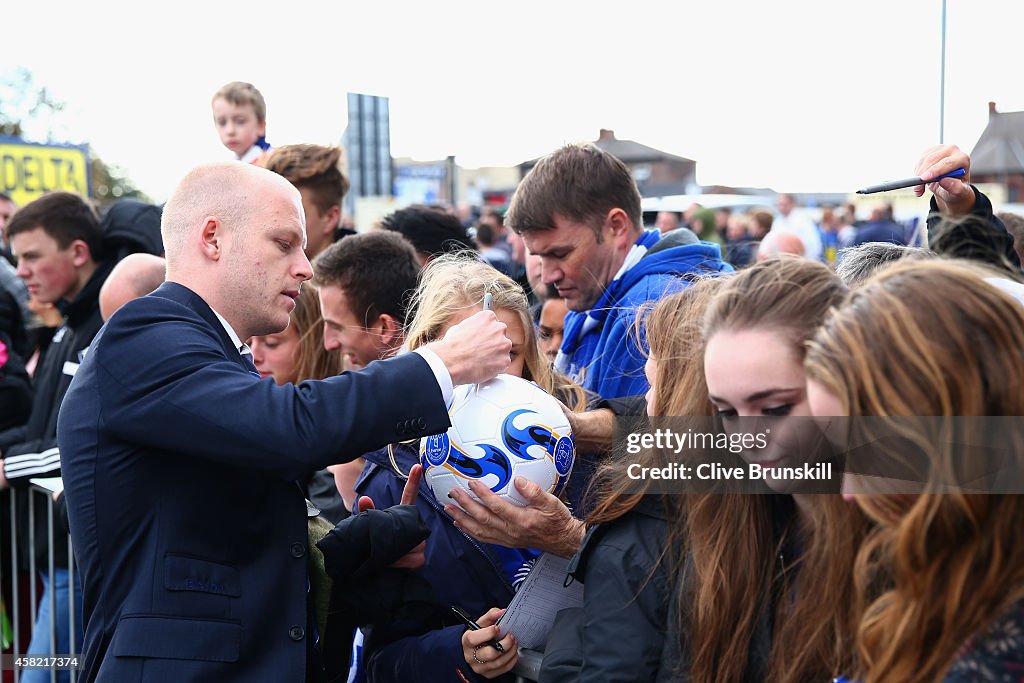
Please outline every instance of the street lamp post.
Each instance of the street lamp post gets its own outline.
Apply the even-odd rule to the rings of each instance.
[[[944,116],[945,94],[945,78],[946,56],[946,28],[947,6],[947,0],[942,0],[941,25],[941,49],[940,72],[940,90],[939,131],[939,143],[944,144]]]

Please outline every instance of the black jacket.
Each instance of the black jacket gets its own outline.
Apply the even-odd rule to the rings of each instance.
[[[944,256],[977,260],[1018,273],[1022,265],[1014,248],[1014,240],[1001,220],[995,215],[990,199],[973,186],[976,197],[975,205],[969,214],[977,220],[967,222],[951,221],[939,211],[935,196],[931,198],[929,215],[927,221],[930,249]]]
[[[539,680],[543,683],[559,681],[598,681],[605,683],[620,681],[672,681],[676,661],[673,657],[674,647],[666,646],[671,602],[674,591],[667,552],[663,556],[668,528],[668,521],[662,496],[649,496],[621,518],[589,529],[582,545],[570,564],[570,574],[584,584],[584,607],[562,610],[557,617],[546,647]]]
[[[22,357],[16,353],[5,332],[0,332],[0,430],[22,425],[28,420],[32,394],[29,380]],[[10,525],[6,520],[10,508],[9,491],[1,491],[0,496],[0,517],[4,517],[4,523],[0,524],[0,567],[11,567],[11,552]],[[0,291],[0,300],[8,294],[4,291]]]
[[[60,458],[56,436],[57,418],[62,401],[75,372],[102,323],[98,303],[99,290],[114,265],[107,262],[99,266],[78,296],[70,303],[62,306],[65,322],[56,332],[46,352],[41,359],[33,379],[34,395],[28,424],[0,431],[0,450],[3,456],[3,471],[11,485],[19,490],[18,521],[24,541],[19,547],[27,547],[29,479],[60,476]],[[35,555],[37,567],[44,568],[47,562],[47,510],[45,497],[40,494],[31,494],[35,501]],[[67,567],[67,544],[65,535],[57,532],[54,545],[56,567]],[[21,562],[25,566],[26,557],[22,555]],[[63,525],[57,524],[55,529],[60,530]]]
[[[103,240],[106,259],[117,261],[132,253],[142,252],[162,256],[164,252],[160,227],[162,208],[158,206],[128,198],[120,200],[109,207],[102,220],[101,228],[104,234]]]
[[[33,351],[28,337],[26,325],[28,318],[24,315],[22,306],[14,294],[0,287],[0,332],[8,337],[8,343],[23,361],[28,359]]]
[[[0,430],[23,425],[28,419],[32,396],[32,392],[23,357],[19,353],[9,336],[0,330]],[[0,292],[0,298],[6,293]]]
[[[456,681],[456,668],[470,681],[485,680],[476,676],[465,662],[461,644],[462,624],[450,610],[450,605],[458,605],[475,616],[492,607],[505,607],[514,595],[513,586],[493,546],[477,541],[455,527],[427,482],[421,481],[416,507],[431,532],[426,548],[425,565],[414,573],[425,589],[425,598],[418,601],[425,608],[432,606],[437,609],[408,610],[403,614],[392,614],[387,610],[378,610],[379,615],[364,632],[363,659],[367,678],[375,682],[416,681]],[[418,444],[402,444],[365,454],[367,462],[355,488],[358,495],[367,495],[381,508],[399,504],[405,483],[395,471],[407,472],[419,461]],[[511,674],[494,681],[512,680]]]
[[[111,205],[100,226],[103,233],[103,259],[86,285],[73,301],[59,304],[65,323],[58,328],[40,361],[33,379],[34,396],[29,421],[23,426],[0,431],[0,444],[4,473],[13,486],[25,492],[19,495],[18,520],[25,542],[18,547],[27,548],[28,481],[33,478],[60,476],[60,459],[56,436],[57,418],[61,404],[76,369],[84,358],[93,339],[102,325],[98,302],[99,291],[116,262],[128,254],[138,252],[163,254],[160,230],[161,208],[137,200],[125,199]],[[38,566],[45,567],[47,560],[47,511],[45,498],[39,494],[31,494],[35,500],[35,555]],[[60,533],[66,525],[64,506],[60,504],[55,512],[55,562],[58,567],[67,566],[66,534]]]

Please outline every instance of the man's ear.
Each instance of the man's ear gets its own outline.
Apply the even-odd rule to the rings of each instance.
[[[212,261],[217,261],[222,257],[225,245],[224,240],[224,228],[222,223],[216,217],[207,217],[203,226],[200,238],[200,248],[203,254]]]
[[[93,260],[90,248],[86,242],[82,240],[74,240],[69,246],[72,258],[72,263],[76,268],[80,268]]]
[[[337,205],[332,205],[325,214],[325,227],[327,228],[325,231],[329,239],[332,238],[340,222],[341,214],[341,208]]]
[[[618,247],[625,243],[628,249],[636,240],[635,229],[633,222],[626,213],[626,212],[619,208],[614,208],[609,211],[606,218],[606,223],[612,240]]]
[[[384,313],[378,317],[376,324],[381,326],[381,338],[382,342],[387,348],[392,349],[397,348],[403,342],[402,337],[402,324],[394,317],[388,314]]]

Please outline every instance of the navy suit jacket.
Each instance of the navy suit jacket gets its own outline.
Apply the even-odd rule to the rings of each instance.
[[[127,304],[102,328],[70,386],[59,415],[58,434],[71,532],[84,590],[85,635],[83,653],[85,681],[216,682],[304,681],[307,652],[307,539],[306,506],[294,480],[392,442],[444,431],[450,425],[441,392],[427,362],[416,353],[374,363],[362,371],[299,385],[278,386],[251,373],[207,303],[180,284],[165,283],[155,293]]]

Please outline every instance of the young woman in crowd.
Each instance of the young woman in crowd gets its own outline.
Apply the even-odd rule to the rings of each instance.
[[[731,495],[701,494],[688,497],[685,519],[687,552],[683,589],[678,600],[682,664],[691,682],[712,683],[764,680],[784,682],[824,681],[846,670],[855,655],[850,647],[856,622],[853,604],[853,561],[869,525],[860,513],[843,502],[837,492],[810,492],[787,481],[769,478],[765,481],[775,495]],[[847,290],[826,265],[799,258],[783,258],[764,262],[743,271],[723,286],[709,306],[703,325],[705,377],[710,398],[719,416],[769,418],[810,416],[803,363],[806,344],[831,307],[840,301]],[[770,457],[774,466],[810,457],[811,453],[782,451],[755,457]],[[799,436],[808,426],[809,420],[795,420],[777,430]],[[783,437],[769,439],[769,448],[778,446]]]
[[[865,683],[919,683],[985,681],[1020,681],[1024,666],[1024,545],[1020,541],[1020,520],[1024,518],[1024,496],[937,490],[952,474],[987,469],[992,462],[954,446],[966,431],[974,430],[972,445],[985,444],[992,432],[966,420],[943,422],[952,438],[935,439],[935,422],[899,421],[900,432],[912,442],[927,444],[929,469],[918,481],[918,493],[870,495],[891,482],[860,478],[855,502],[879,526],[861,550],[856,563],[857,588],[865,609],[855,638],[860,660],[858,678]],[[1024,308],[990,281],[991,273],[962,262],[930,261],[892,265],[852,292],[818,331],[806,357],[811,408],[816,416],[1024,416]],[[1003,483],[1019,484],[1022,447],[1017,419],[1004,422],[1004,436],[1018,439],[988,445],[1006,449],[1015,478]],[[880,582],[887,589],[878,596],[870,593]],[[905,453],[886,453],[901,460]]]
[[[672,654],[674,647],[666,647],[665,633],[675,588],[671,551],[681,546],[679,519],[682,496],[645,492],[647,482],[631,480],[622,461],[616,458],[598,470],[594,483],[595,507],[587,518],[588,534],[574,561],[574,576],[584,584],[584,607],[560,612],[546,646],[540,678],[545,681],[578,681],[673,680],[676,659]],[[710,416],[713,410],[708,400],[701,361],[700,322],[712,294],[725,280],[708,278],[665,298],[639,316],[651,350],[645,369],[651,388],[646,398],[650,415],[679,415]]]
[[[317,289],[307,282],[301,289],[288,327],[280,333],[253,337],[250,342],[254,363],[262,377],[273,377],[276,384],[298,383],[310,379],[321,379],[342,373],[343,368],[340,354],[325,351],[323,345],[323,325]]]
[[[621,631],[593,641],[609,611],[594,605],[582,631],[582,653],[576,672],[553,680],[683,680],[710,683],[749,681],[825,681],[845,670],[853,660],[852,643],[856,621],[851,567],[868,525],[858,511],[845,504],[837,493],[811,493],[790,489],[781,481],[767,480],[772,490],[762,495],[703,491],[661,500],[666,518],[659,538],[658,524],[616,544],[619,549],[649,543],[666,548],[667,557],[652,558],[634,549],[635,565],[612,572],[629,577],[620,588],[634,613],[643,616],[654,647],[642,647]],[[687,302],[687,295],[701,296],[696,288],[661,302],[647,324],[650,345],[648,411],[652,416],[717,415],[726,421],[734,417],[809,416],[803,364],[804,346],[829,309],[844,297],[845,288],[825,265],[801,259],[770,260],[709,285],[714,290],[708,301]],[[650,506],[621,467],[602,478],[603,501],[592,518],[611,530]],[[581,577],[587,593],[591,588],[587,575],[601,564],[601,547],[590,551]],[[800,458],[804,453],[775,453],[775,459]],[[545,653],[545,669],[555,653]],[[615,548],[603,552],[615,558]]]
[[[254,364],[263,378],[270,377],[278,384],[295,383],[313,379],[322,379],[339,374],[344,370],[341,354],[325,351],[323,344],[323,325],[317,289],[307,282],[301,289],[288,327],[280,333],[254,337],[250,341]],[[353,503],[352,487],[363,463],[358,459],[327,471],[317,472],[305,485],[306,495],[333,524],[346,517]]]
[[[449,608],[454,605],[475,616],[488,612],[487,618],[478,620],[483,627],[494,623],[501,610],[487,610],[495,605],[507,605],[513,595],[513,584],[522,577],[525,564],[537,556],[535,551],[484,544],[459,530],[444,509],[445,501],[437,501],[426,482],[422,482],[416,505],[432,533],[426,547],[426,564],[418,573],[431,588],[435,610],[414,618],[378,623],[365,630],[364,669],[373,681],[454,680],[456,669],[464,679],[476,678],[463,653],[462,638],[465,627]],[[409,310],[415,312],[406,331],[407,347],[412,350],[442,337],[451,326],[482,310],[485,293],[491,293],[494,314],[507,326],[507,334],[512,343],[512,363],[507,372],[533,381],[576,411],[585,407],[584,390],[553,372],[549,361],[541,354],[525,291],[515,282],[470,254],[438,256],[427,265]],[[407,474],[419,460],[419,441],[399,443],[366,455],[368,463],[356,487],[357,494],[371,497],[379,509],[399,502]],[[469,663],[488,657],[485,676],[502,676],[515,664],[516,648],[512,640],[506,638],[504,655],[486,647],[487,654],[470,648]]]

